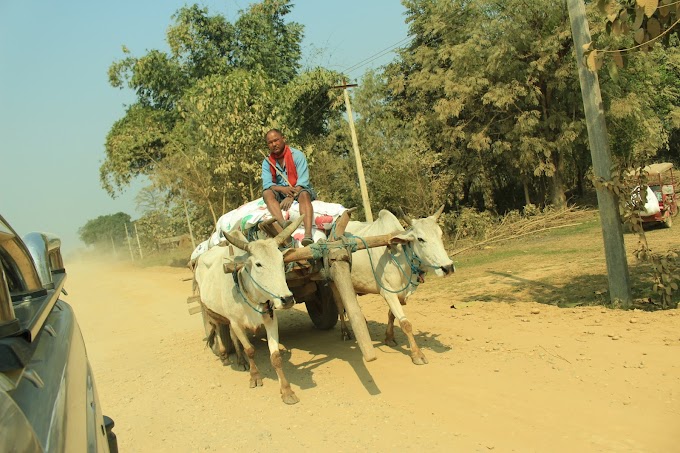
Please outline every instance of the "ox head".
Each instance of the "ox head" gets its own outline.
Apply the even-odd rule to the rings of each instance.
[[[398,210],[399,214],[403,221],[407,223],[408,227],[403,233],[393,237],[392,242],[404,244],[409,242],[412,244],[414,253],[422,260],[423,267],[434,270],[437,276],[447,276],[456,271],[453,262],[447,254],[442,239],[443,233],[441,228],[437,223],[439,217],[443,211],[444,207],[443,204],[436,213],[431,216],[420,219],[411,219],[405,215],[401,209]]]
[[[242,259],[244,265],[241,271],[243,286],[252,302],[267,304],[275,309],[289,308],[293,306],[295,302],[293,295],[286,283],[283,255],[279,247],[285,243],[292,233],[300,224],[303,220],[302,215],[274,238],[257,240],[249,243],[243,239],[228,234],[224,235],[229,243],[247,252]]]

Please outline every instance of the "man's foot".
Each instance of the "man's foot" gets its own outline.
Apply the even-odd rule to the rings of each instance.
[[[313,244],[314,242],[313,238],[309,236],[306,236],[302,239],[301,244],[304,247]]]

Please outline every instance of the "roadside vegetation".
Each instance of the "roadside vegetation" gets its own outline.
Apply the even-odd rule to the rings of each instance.
[[[565,235],[579,210],[565,207],[594,194],[587,132],[566,2],[510,0],[403,0],[410,39],[399,49],[392,63],[364,74],[351,94],[357,132],[373,210],[402,208],[412,217],[430,215],[444,203],[443,227],[454,252],[465,244],[474,248],[521,242],[543,228],[551,228],[540,235]],[[283,130],[290,142],[308,155],[313,182],[320,199],[358,207],[357,218],[364,216],[341,90],[331,88],[354,79],[351,74],[301,64],[304,25],[287,20],[294,3],[286,0],[262,0],[243,9],[234,21],[198,5],[180,7],[166,31],[169,51],[151,50],[140,56],[123,47],[121,58],[109,67],[111,86],[136,92],[136,100],[108,132],[100,173],[102,185],[112,196],[127,189],[133,179],[144,176],[150,183],[137,197],[143,215],[132,223],[129,218],[114,233],[101,221],[102,234],[88,234],[86,243],[106,249],[138,247],[146,262],[164,255],[162,241],[192,232],[198,243],[207,237],[219,216],[259,196],[263,135],[271,126]],[[659,160],[680,163],[680,41],[678,37],[679,2],[666,1],[602,0],[586,5],[594,44],[587,60],[598,72],[616,175]],[[635,256],[654,270],[653,300],[659,299],[663,307],[674,307],[673,293],[677,288],[676,248],[650,248],[639,235]],[[597,182],[623,199],[621,215],[638,235],[643,232],[631,213],[629,188],[621,180]]]

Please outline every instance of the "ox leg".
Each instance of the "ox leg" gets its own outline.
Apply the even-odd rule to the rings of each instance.
[[[279,381],[282,400],[287,404],[291,405],[299,402],[299,399],[293,391],[283,372],[282,364],[282,360],[279,348],[278,323],[275,312],[272,318],[264,316],[264,324],[266,331],[271,363],[275,370]]]
[[[227,365],[231,363],[228,354],[227,345],[224,344],[222,333],[224,328],[224,324],[215,324],[214,327],[216,332],[216,336],[219,354],[220,359],[223,365]]]
[[[247,370],[247,363],[244,356],[243,348],[240,341],[233,328],[230,331],[230,337],[234,346],[235,352],[237,359],[237,368],[243,371]]]
[[[343,341],[347,341],[352,339],[352,334],[347,324],[347,316],[345,308],[342,299],[341,294],[333,281],[330,285],[332,291],[334,300],[339,314],[339,318],[341,325],[341,337]]]
[[[384,343],[390,346],[398,346],[394,336],[394,325],[395,317],[391,310],[388,309],[388,322],[386,330],[385,338]]]
[[[238,339],[244,347],[245,353],[248,358],[248,362],[250,369],[250,388],[254,388],[263,385],[262,377],[254,361],[255,350],[253,346],[250,342],[245,331],[234,323],[231,324],[232,331],[234,331]]]
[[[394,343],[394,334],[393,330],[394,320],[395,316],[399,321],[400,327],[408,339],[412,362],[417,365],[427,364],[428,362],[425,356],[416,343],[412,330],[412,326],[406,317],[399,299],[395,294],[389,293],[383,291],[382,294],[390,308],[391,318],[388,316],[388,326],[386,334],[386,342],[391,338]]]
[[[204,322],[207,331],[208,331],[206,339],[207,346],[219,357],[223,365],[229,364],[230,362],[226,345],[223,344],[222,332],[225,325],[215,320],[206,318]]]

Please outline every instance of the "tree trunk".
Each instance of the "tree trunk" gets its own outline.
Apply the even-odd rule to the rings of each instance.
[[[563,179],[562,181],[562,164],[560,156],[556,153],[553,153],[552,158],[555,169],[553,176],[550,177],[551,191],[551,204],[557,208],[562,208],[566,206],[566,198]]]
[[[522,182],[523,186],[525,201],[525,206],[527,206],[531,204],[531,202],[529,192],[528,184],[526,180],[523,180]]]
[[[212,202],[209,200],[207,200],[209,209],[213,219],[213,224],[216,225],[217,225],[217,219],[218,221]]]

